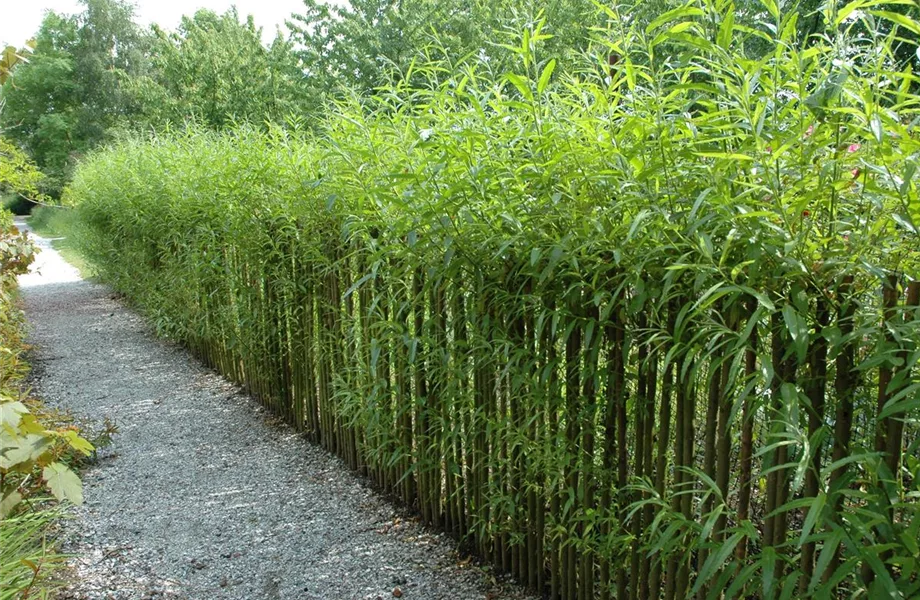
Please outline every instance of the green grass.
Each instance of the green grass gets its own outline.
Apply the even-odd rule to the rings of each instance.
[[[41,598],[52,597],[55,587],[53,574],[64,565],[63,556],[56,552],[49,535],[53,521],[61,516],[58,510],[52,509],[40,509],[40,510],[4,519],[0,523],[0,600],[11,600],[15,598]]]
[[[73,229],[76,224],[74,213],[70,209],[38,206],[33,210],[28,222],[33,229],[38,235],[51,239],[52,247],[60,253],[64,260],[76,268],[84,279],[92,277],[96,274],[92,266],[77,248],[74,240]]]

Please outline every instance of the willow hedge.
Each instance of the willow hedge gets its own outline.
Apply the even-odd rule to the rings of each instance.
[[[872,3],[824,13],[825,32],[804,45],[793,40],[796,16],[766,2],[762,29],[733,26],[733,8],[700,2],[670,13],[639,31],[612,10],[603,66],[563,75],[539,55],[541,27],[525,32],[515,45],[520,70],[496,81],[476,62],[418,67],[431,84],[410,89],[397,83],[368,100],[342,101],[317,133],[237,131],[220,135],[198,131],[123,142],[82,162],[70,191],[82,223],[82,244],[104,277],[145,311],[163,334],[174,337],[382,487],[418,508],[424,520],[473,543],[482,557],[553,598],[910,597],[919,593],[920,498],[918,196],[917,76],[894,65],[892,49],[917,23]]]

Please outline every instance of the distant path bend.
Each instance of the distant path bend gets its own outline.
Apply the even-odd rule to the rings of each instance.
[[[479,569],[458,562],[449,541],[419,527],[365,485],[338,460],[273,420],[256,402],[199,363],[183,349],[154,338],[140,317],[117,301],[108,287],[84,280],[44,239],[36,238],[42,249],[34,271],[21,278],[21,291],[34,345],[34,386],[39,398],[95,423],[111,418],[120,429],[113,446],[84,475],[86,503],[65,527],[66,551],[78,555],[72,562],[77,580],[63,597],[129,599],[182,598],[206,600],[309,599],[469,599],[525,597],[517,587],[488,585]]]

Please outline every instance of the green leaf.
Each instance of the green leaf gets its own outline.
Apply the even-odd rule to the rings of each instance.
[[[684,6],[673,9],[662,14],[652,21],[646,28],[646,34],[650,33],[656,29],[674,20],[692,16],[701,16],[705,14],[704,11],[699,8],[691,6]]]
[[[899,188],[899,193],[906,196],[909,192],[911,187],[911,181],[918,170],[916,162],[910,161],[906,161],[902,175],[902,182]]]
[[[523,59],[524,66],[529,67],[531,55],[531,33],[529,29],[525,28],[522,37],[520,53]]]
[[[836,529],[824,542],[822,550],[816,562],[814,571],[808,588],[810,592],[814,590],[821,581],[829,566],[832,559],[836,553],[838,547],[845,537],[845,532],[840,529]]]
[[[878,416],[879,419],[884,419],[896,414],[906,414],[920,406],[920,394],[916,393],[920,390],[920,381],[909,385],[902,389],[894,396],[887,400]]]
[[[808,325],[804,318],[797,312],[792,305],[787,304],[782,311],[785,324],[794,344],[799,361],[803,361],[807,352],[809,333]]]
[[[725,10],[725,15],[720,25],[717,37],[717,45],[726,50],[730,48],[733,35],[735,19],[735,7],[733,3]]]
[[[804,545],[806,540],[810,534],[822,512],[826,503],[826,494],[821,492],[813,500],[804,522],[799,540],[799,546]]]
[[[14,507],[17,506],[22,499],[22,495],[18,491],[14,490],[0,500],[0,519],[6,518],[11,512]]]
[[[903,14],[887,11],[874,10],[869,12],[873,15],[890,21],[920,36],[920,23]]]
[[[891,217],[896,223],[907,230],[912,233],[917,233],[917,229],[913,222],[912,218],[908,213],[904,213],[892,212]]]
[[[778,600],[791,600],[794,595],[798,592],[798,581],[801,577],[801,572],[794,571],[786,576],[783,582],[783,588]]]
[[[769,13],[775,20],[779,20],[779,8],[775,0],[760,0],[761,4],[766,8]]]
[[[628,232],[627,236],[627,240],[631,240],[634,235],[641,224],[646,218],[652,214],[651,211],[645,209],[640,211],[633,221]]]
[[[36,460],[52,445],[53,437],[42,434],[10,435],[4,431],[0,437],[0,468],[8,469],[21,464]]]
[[[881,119],[878,113],[874,113],[870,119],[870,128],[877,142],[881,142],[883,138],[884,134],[883,128],[882,124]]]
[[[916,555],[920,555],[920,545],[915,537],[906,531],[901,534],[901,540],[905,547],[911,554]]]
[[[650,46],[655,46],[668,40],[677,39],[684,41],[690,41],[694,39],[694,37],[686,38],[680,35],[692,28],[696,23],[692,21],[684,21],[671,26],[668,30],[657,35],[650,44]]]
[[[549,82],[556,66],[556,60],[552,59],[545,66],[540,76],[537,87],[537,93],[542,94]]]
[[[695,595],[704,584],[721,568],[726,566],[728,558],[733,552],[738,543],[745,538],[745,534],[741,532],[737,532],[727,540],[719,545],[719,551],[709,555],[701,570],[700,571],[690,595]]]
[[[835,470],[839,468],[855,462],[866,461],[878,454],[873,453],[858,453],[856,454],[852,454],[841,459],[833,462],[822,468],[821,473],[822,478],[827,477]]]
[[[805,98],[805,105],[816,114],[819,118],[823,116],[824,112],[840,95],[844,85],[849,77],[849,72],[845,70],[836,70],[828,75],[828,76],[817,88],[814,93]]]
[[[848,4],[838,10],[836,18],[834,22],[835,25],[839,26],[850,14],[864,5],[864,0],[856,0]]]
[[[83,499],[82,484],[78,476],[65,464],[58,462],[54,462],[44,468],[43,473],[43,478],[51,491],[58,500],[62,501],[66,499],[78,505],[83,503]]]
[[[27,414],[29,412],[25,405],[17,401],[12,402],[3,402],[0,406],[0,427],[8,427],[17,428],[21,420],[23,414]]]
[[[82,437],[74,430],[67,430],[63,435],[64,438],[73,449],[87,455],[91,454],[94,449],[93,445],[88,441]]]
[[[530,257],[530,265],[535,266],[539,260],[542,252],[540,248],[535,247],[531,250]]]
[[[775,567],[777,559],[776,550],[771,546],[767,546],[763,548],[760,561],[763,565],[761,572],[763,576],[763,597],[768,598],[774,597],[775,573]]]
[[[752,563],[743,569],[733,580],[730,586],[724,592],[726,598],[739,598],[739,592],[744,589],[754,576],[758,567],[758,563]]]
[[[627,56],[625,61],[625,65],[624,69],[626,76],[627,82],[627,86],[630,91],[634,90],[636,86],[636,69],[634,64],[631,59]]]
[[[525,99],[529,100],[533,100],[533,95],[528,82],[525,78],[516,74],[510,73],[506,75],[506,79],[514,85]]]

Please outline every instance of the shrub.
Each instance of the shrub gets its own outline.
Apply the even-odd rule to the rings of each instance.
[[[31,217],[29,220],[29,226],[38,233],[53,231],[52,223],[55,219],[57,213],[61,213],[62,209],[58,207],[46,206],[37,206],[31,213]]]

